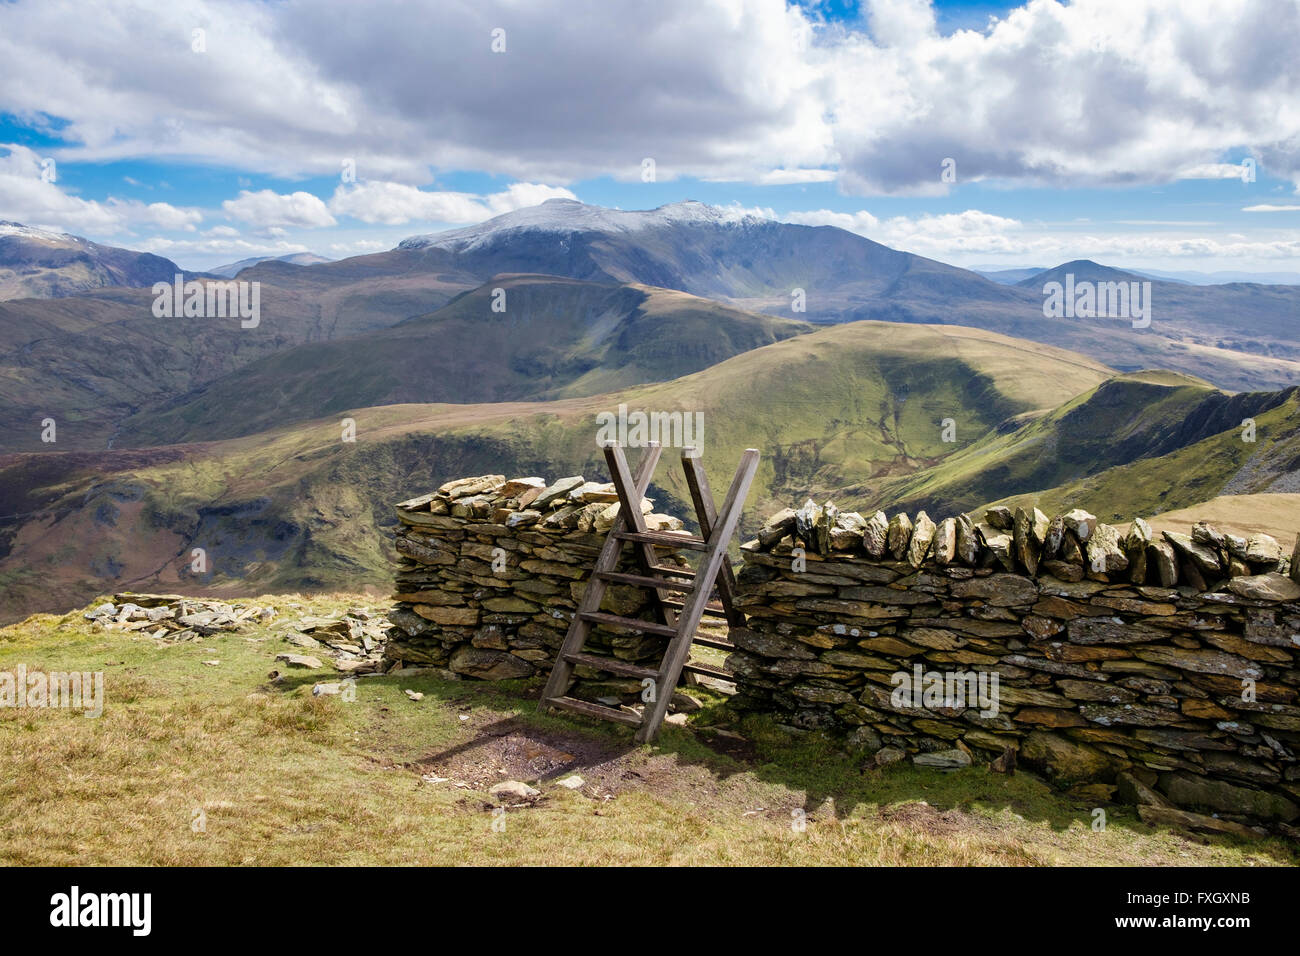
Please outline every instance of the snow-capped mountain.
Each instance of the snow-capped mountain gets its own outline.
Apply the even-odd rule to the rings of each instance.
[[[650,210],[622,210],[590,205],[572,199],[552,198],[536,206],[518,209],[472,226],[408,238],[399,244],[399,248],[410,249],[442,248],[458,252],[469,252],[504,239],[514,239],[525,233],[572,233],[576,232],[627,233],[683,225],[761,225],[770,221],[751,214],[689,200],[672,203]]]
[[[92,244],[87,240],[65,233],[59,233],[34,227],[11,221],[0,220],[0,238],[7,237],[15,237],[42,242],[49,244]]]
[[[0,220],[0,300],[60,297],[108,286],[147,287],[158,281],[172,281],[176,274],[183,271],[171,260],[152,254],[99,244],[78,236],[46,230],[7,220]]]

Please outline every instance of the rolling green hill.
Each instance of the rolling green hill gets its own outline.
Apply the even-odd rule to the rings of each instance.
[[[740,310],[681,292],[635,285],[590,282],[547,276],[501,276],[434,311],[361,336],[309,343],[262,358],[155,411],[141,412],[124,423],[118,445],[136,446],[235,437],[364,406],[435,402],[478,403],[537,400],[595,394],[646,382],[669,380],[708,367],[739,353],[811,330],[808,324]]]
[[[1018,504],[1033,500],[1045,511],[1059,511],[1078,506],[1094,512],[1105,521],[1120,522],[1182,509],[1198,503],[1233,496],[1292,495],[1300,491],[1300,388],[1294,388],[1259,403],[1260,410],[1246,416],[1255,420],[1255,442],[1244,441],[1240,418],[1228,428],[1156,457],[1142,457],[1087,476],[1045,487],[1037,493],[1008,495],[1001,503]],[[1290,519],[1291,533],[1300,531],[1300,512],[1294,513]],[[1240,521],[1248,526],[1252,518],[1249,508],[1241,512]],[[1221,500],[1216,511],[1228,511]]]
[[[1269,434],[1260,434],[1257,446],[1242,445],[1243,454],[1231,460],[1242,464],[1252,448],[1270,448],[1273,422],[1285,422],[1285,410],[1299,391],[1227,394],[1197,379],[1171,372],[1147,371],[1116,376],[1036,420],[1025,421],[1013,430],[987,435],[933,468],[893,483],[887,491],[891,501],[948,513],[973,509],[989,500],[1083,482],[1121,466],[1162,460],[1207,439],[1238,434],[1241,421],[1253,417],[1270,424]],[[1110,509],[1140,498],[1140,492],[1117,482],[1103,495],[1086,500],[1069,498],[1069,506]],[[1222,460],[1209,469],[1222,487],[1232,473]],[[1175,495],[1183,504],[1202,499],[1182,493]],[[1042,495],[1055,508],[1066,499]]]
[[[943,419],[952,418],[960,440],[972,440],[1019,416],[1036,415],[1105,380],[1111,371],[1081,356],[965,328],[857,323],[818,330],[747,352],[673,381],[545,402],[381,406],[347,411],[356,420],[356,443],[341,442],[340,415],[218,442],[96,453],[21,454],[0,457],[0,570],[10,617],[34,608],[58,606],[119,586],[198,589],[297,588],[382,585],[389,574],[385,532],[392,502],[459,476],[504,471],[522,475],[602,474],[604,463],[595,445],[598,415],[625,403],[633,410],[701,413],[705,464],[714,486],[724,488],[742,448],[755,445],[764,455],[746,519],[751,528],[772,510],[810,492],[826,496],[869,475],[870,494],[879,495],[890,477],[931,466],[958,446],[943,441]],[[663,468],[652,497],[669,510],[686,495],[676,465]],[[210,572],[197,580],[188,571],[191,547],[207,549]]]
[[[1230,395],[1195,379],[1163,371],[1120,375],[1082,356],[969,328],[864,322],[828,327],[756,348],[689,375],[595,395],[481,404],[396,404],[345,410],[323,418],[220,441],[108,452],[0,456],[0,580],[7,597],[6,616],[79,602],[119,587],[216,591],[383,587],[390,573],[387,539],[391,502],[464,475],[490,473],[604,476],[596,444],[597,414],[618,410],[700,413],[705,467],[716,490],[724,488],[742,448],[758,447],[763,455],[742,526],[752,532],[770,512],[810,495],[848,509],[925,507],[938,517],[1014,494],[1052,511],[1079,504],[1112,521],[1179,508],[1222,494],[1293,491],[1300,460],[1300,391]],[[684,514],[685,491],[671,449],[651,494],[660,508]],[[192,547],[205,548],[210,569],[198,577],[188,571]],[[1257,422],[1256,443],[1242,442],[1239,424],[1245,416]],[[344,414],[356,421],[356,443],[340,441]]]

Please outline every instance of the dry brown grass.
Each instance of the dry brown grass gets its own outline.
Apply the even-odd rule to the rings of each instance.
[[[98,720],[63,711],[0,709],[0,864],[11,865],[563,864],[1044,865],[1072,864],[1227,865],[1295,864],[1295,851],[1275,839],[1242,844],[1151,830],[1114,807],[1105,833],[1091,830],[1091,808],[1073,803],[1026,774],[1005,778],[979,769],[948,775],[904,766],[862,773],[852,760],[818,737],[793,740],[762,720],[729,725],[747,736],[744,763],[719,752],[738,749],[709,726],[725,715],[712,703],[686,727],[668,727],[655,748],[634,748],[623,730],[536,714],[535,687],[386,677],[359,681],[356,702],[309,695],[312,682],[330,674],[296,674],[280,685],[266,684],[292,602],[313,613],[364,602],[355,596],[336,598],[262,598],[281,607],[280,625],[170,647],[130,635],[95,633],[78,615],[37,617],[0,631],[0,666],[105,671],[107,708]],[[506,810],[503,832],[496,832],[487,786],[514,774],[539,786],[541,799]],[[581,792],[564,789],[554,781],[574,771],[587,781]],[[405,698],[407,687],[426,693],[419,703]],[[792,826],[798,813],[806,814],[806,828]]]

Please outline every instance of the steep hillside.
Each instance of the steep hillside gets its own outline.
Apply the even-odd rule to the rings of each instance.
[[[437,308],[464,289],[443,275],[418,272],[407,275],[341,273],[326,285],[300,276],[311,269],[277,262],[260,264],[242,272],[240,281],[259,282],[261,321],[255,328],[242,328],[238,318],[155,318],[152,292],[147,289],[110,289],[59,299],[24,299],[0,303],[0,452],[49,450],[40,440],[42,419],[53,417],[58,424],[58,449],[93,450],[112,447],[121,422],[137,411],[172,400],[263,357],[300,345],[376,330]]]
[[[137,415],[125,423],[118,444],[131,446],[235,437],[352,408],[403,403],[522,401],[595,394],[646,382],[669,380],[711,366],[733,355],[811,330],[811,325],[749,312],[678,292],[635,285],[589,282],[545,276],[501,276],[436,311],[363,336],[307,344],[261,359],[160,409]]]
[[[170,281],[183,270],[170,260],[156,255],[95,243],[80,237],[33,228],[18,223],[0,220],[0,301],[13,299],[59,297],[110,286],[147,287],[158,281]]]
[[[1044,416],[1005,433],[987,435],[948,458],[941,466],[898,482],[889,489],[890,498],[906,504],[948,512],[972,509],[991,499],[1078,482],[1108,469],[1170,454],[1222,433],[1232,433],[1245,418],[1259,417],[1285,404],[1299,391],[1227,394],[1201,381],[1173,373],[1149,371],[1118,376],[1081,395]],[[1130,493],[1111,502],[1123,503]]]
[[[1034,501],[1044,510],[1062,511],[1076,506],[1091,510],[1104,520],[1122,521],[1164,513],[1223,496],[1300,493],[1300,387],[1270,396],[1235,396],[1236,400],[1248,399],[1243,406],[1225,406],[1221,419],[1208,418],[1201,431],[1237,418],[1223,430],[1156,457],[1144,457],[1030,494],[1020,493],[1003,499],[1003,503]],[[1255,422],[1254,442],[1245,441],[1241,420],[1250,416]],[[1300,520],[1292,520],[1296,530],[1300,530]],[[1193,437],[1200,432],[1194,429],[1187,433]]]
[[[953,418],[958,436],[980,436],[1016,416],[1038,413],[1102,382],[1111,371],[1083,357],[968,329],[859,323],[823,329],[743,353],[686,377],[595,396],[540,402],[479,405],[395,405],[347,411],[357,421],[356,443],[342,442],[339,416],[216,443],[100,453],[25,454],[0,457],[0,571],[10,614],[59,605],[118,586],[209,588],[320,588],[383,581],[388,569],[384,532],[392,501],[460,475],[508,471],[522,475],[601,474],[604,463],[595,445],[598,415],[626,403],[630,410],[700,412],[706,468],[716,488],[725,488],[742,447],[759,446],[764,456],[746,516],[750,525],[796,496],[836,494],[847,482],[871,476],[866,494],[878,494],[888,478],[934,464],[955,447],[943,441],[943,419]],[[686,496],[672,450],[652,496],[669,509]],[[210,569],[197,579],[189,570],[191,547],[206,548]]]

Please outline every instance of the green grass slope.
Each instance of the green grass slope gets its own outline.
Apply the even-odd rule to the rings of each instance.
[[[1049,513],[1080,506],[1111,522],[1129,521],[1134,517],[1149,517],[1226,496],[1286,495],[1300,492],[1300,388],[1280,393],[1281,402],[1237,421],[1223,430],[1165,454],[1119,464],[1096,473],[1030,494],[1009,495],[999,503],[1018,504],[1032,501]],[[1255,442],[1244,441],[1241,420],[1252,416],[1255,422]],[[1241,513],[1239,520],[1246,527],[1253,519],[1249,508]],[[1300,532],[1300,511],[1288,523]],[[1278,520],[1283,529],[1288,522]]]
[[[41,421],[50,416],[58,423],[58,449],[103,450],[116,442],[121,422],[141,409],[157,406],[229,374],[254,361],[298,345],[377,330],[439,307],[466,287],[457,277],[437,274],[350,276],[345,271],[325,290],[295,274],[308,269],[280,263],[247,269],[241,280],[260,281],[261,323],[244,329],[237,318],[155,317],[152,312],[154,297],[149,289],[110,289],[58,299],[28,299],[0,302],[0,452],[50,450],[41,440]]]
[[[386,533],[392,502],[466,474],[604,475],[603,460],[596,447],[597,415],[625,403],[632,410],[701,413],[705,467],[720,498],[743,447],[758,447],[764,455],[745,518],[751,529],[773,509],[808,494],[837,495],[846,483],[867,477],[876,495],[890,477],[929,467],[955,448],[942,440],[943,419],[952,417],[960,435],[987,433],[1008,419],[1049,409],[1104,380],[1111,372],[1083,357],[970,329],[862,323],[832,327],[758,348],[686,377],[600,395],[540,402],[475,405],[397,405],[348,410],[356,425],[356,443],[341,442],[340,415],[221,442],[94,454],[64,453],[1,456],[0,582],[6,587],[6,616],[67,603],[116,586],[204,588],[226,593],[258,588],[332,588],[385,583],[390,575]],[[661,507],[679,510],[686,493],[671,449],[652,494]],[[197,577],[190,572],[190,549],[205,548],[209,572]]]
[[[0,670],[103,672],[104,711],[92,721],[73,709],[0,707],[0,804],[6,809],[0,866],[537,865],[1115,865],[1286,866],[1300,861],[1295,844],[1278,838],[1203,837],[1147,826],[1129,807],[1106,805],[1107,828],[1092,829],[1094,803],[1055,791],[1032,773],[993,774],[978,766],[951,773],[904,762],[876,770],[823,735],[794,736],[760,714],[738,718],[718,695],[693,687],[703,706],[680,725],[667,723],[654,747],[632,746],[630,728],[537,711],[541,678],[508,682],[446,681],[428,673],[360,679],[354,699],[311,693],[315,683],[341,679],[334,667],[286,670],[275,655],[297,649],[283,639],[302,616],[333,616],[359,605],[381,613],[386,603],[353,593],[324,596],[270,595],[240,602],[275,611],[270,622],[246,621],[240,631],[172,645],[136,633],[98,630],[78,612],[36,617],[0,631]],[[526,781],[545,797],[496,817],[490,787],[506,779]],[[805,832],[792,832],[791,819],[800,810],[808,815]],[[575,772],[585,781],[577,791],[556,782]],[[271,670],[287,671],[278,683],[266,679]]]
[[[1024,421],[1016,429],[983,435],[935,467],[895,482],[887,491],[891,501],[948,513],[971,509],[990,500],[1082,481],[1107,469],[1164,456],[1238,426],[1244,419],[1262,414],[1286,402],[1289,392],[1275,392],[1227,394],[1193,378],[1172,372],[1147,371],[1114,377],[1038,419]]]
[[[811,330],[808,324],[740,310],[680,292],[633,285],[588,282],[551,276],[499,276],[438,310],[362,336],[313,342],[261,359],[158,410],[140,413],[124,424],[118,444],[136,446],[234,437],[363,406],[436,402],[476,403],[539,400],[605,392],[646,382],[670,380],[715,364],[736,354]]]

